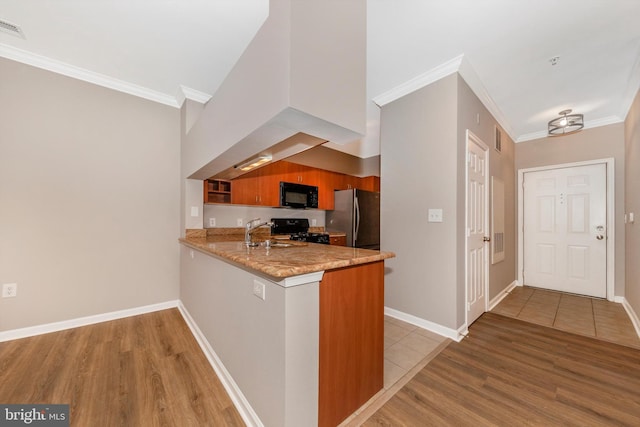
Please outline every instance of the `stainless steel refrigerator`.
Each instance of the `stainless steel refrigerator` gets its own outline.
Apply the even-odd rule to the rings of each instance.
[[[335,191],[335,205],[334,210],[326,212],[326,231],[341,232],[346,233],[347,242],[347,246],[354,247],[379,250],[380,246],[380,193],[355,189]]]

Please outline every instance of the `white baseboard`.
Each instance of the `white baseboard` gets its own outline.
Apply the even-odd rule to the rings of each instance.
[[[206,338],[184,306],[179,300],[178,307],[184,319],[218,377],[247,426],[252,427],[263,427],[263,424],[245,397],[236,383],[215,352]]]
[[[629,317],[635,329],[637,335],[640,337],[640,320],[634,310],[626,299],[625,297],[615,297],[616,302],[620,302],[623,306]]]
[[[517,280],[515,280],[489,302],[489,306],[487,310],[488,311],[490,311],[498,305],[516,286],[520,286]]]
[[[458,342],[462,340],[467,333],[467,326],[465,325],[458,330],[451,329],[430,321],[405,313],[385,306],[384,311],[385,315],[395,318],[422,328]]]
[[[29,337],[37,335],[60,331],[107,321],[119,319],[166,309],[178,307],[178,300],[174,300],[161,303],[117,311],[67,320],[63,321],[23,328],[0,332],[0,342]]]

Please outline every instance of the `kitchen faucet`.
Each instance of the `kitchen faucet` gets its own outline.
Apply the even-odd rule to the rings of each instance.
[[[258,242],[252,242],[251,237],[251,233],[258,228],[262,226],[267,225],[271,226],[274,224],[271,222],[261,222],[260,217],[255,219],[251,220],[246,223],[245,236],[245,240],[244,244],[248,247],[253,247],[258,246]]]

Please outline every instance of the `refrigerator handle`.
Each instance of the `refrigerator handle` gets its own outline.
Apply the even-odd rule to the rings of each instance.
[[[355,223],[355,230],[353,238],[354,242],[354,247],[357,240],[360,223],[360,212],[357,195],[354,197]]]

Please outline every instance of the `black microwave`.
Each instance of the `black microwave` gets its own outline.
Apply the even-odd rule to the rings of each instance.
[[[318,187],[316,186],[305,185],[296,183],[280,182],[280,206],[284,207],[299,208],[318,208]]]

